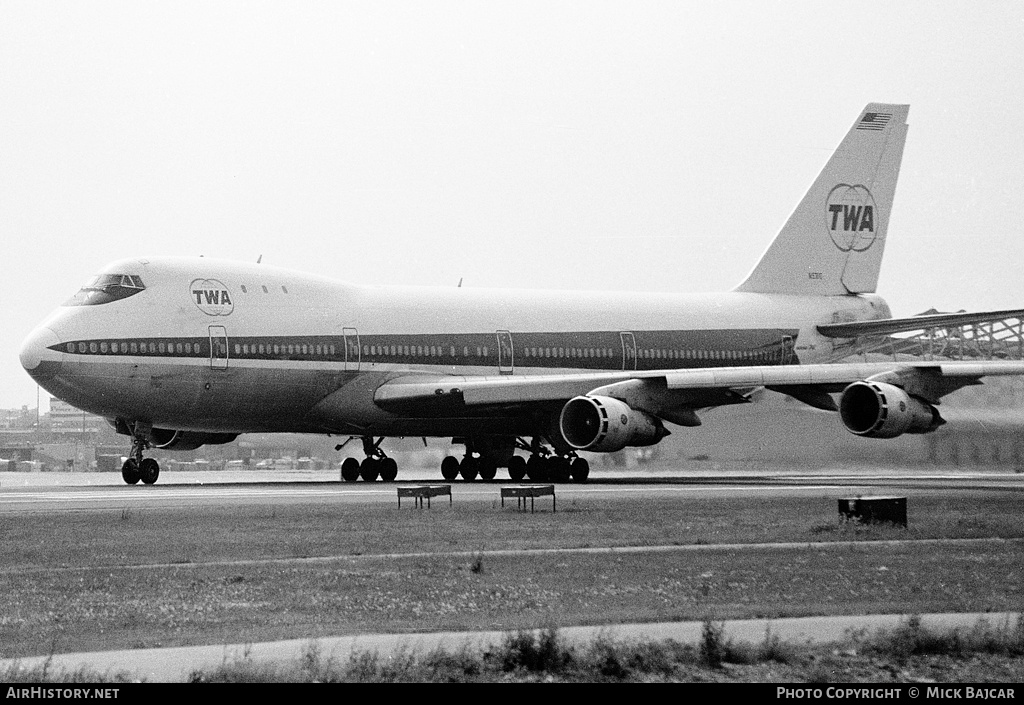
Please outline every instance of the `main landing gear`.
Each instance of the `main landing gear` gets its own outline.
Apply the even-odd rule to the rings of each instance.
[[[446,456],[441,464],[442,477],[446,480],[453,481],[460,475],[465,481],[472,481],[479,477],[484,480],[492,480],[497,474],[498,466],[494,461],[482,455],[474,456],[472,452],[467,452],[462,461],[453,456]]]
[[[160,468],[158,461],[152,458],[143,458],[143,451],[149,448],[148,433],[138,424],[134,424],[132,438],[132,446],[129,456],[122,465],[122,477],[125,483],[133,485],[141,481],[145,484],[154,484],[158,479]]]
[[[532,481],[562,483],[571,481],[580,482],[585,482],[589,475],[589,463],[586,459],[578,457],[573,452],[562,455],[552,454],[546,457],[534,454],[525,463],[525,475]],[[512,476],[511,465],[509,471]]]
[[[535,438],[528,446],[521,441],[517,442],[522,450],[528,450],[530,455],[521,468],[517,462],[515,469],[518,476],[512,473],[513,467],[509,463],[509,476],[514,480],[522,480],[523,474],[533,483],[566,483],[570,480],[584,484],[590,476],[590,462],[585,458],[581,458],[573,451],[558,453],[544,446],[540,438]]]
[[[446,456],[441,463],[441,474],[445,481],[454,481],[461,476],[463,481],[492,480],[497,476],[499,465],[507,465],[509,478],[517,483],[526,479],[532,482],[586,482],[591,467],[586,459],[578,457],[575,452],[557,453],[544,445],[539,438],[534,438],[531,444],[516,438],[515,447],[530,454],[528,459],[522,456],[511,454],[515,449],[510,445],[504,445],[506,462],[500,461],[500,456],[487,446],[468,445],[466,455],[462,459],[452,456]],[[373,482],[379,479],[385,482],[395,481],[398,473],[398,466],[395,460],[387,456],[381,447],[384,437],[365,436],[361,438],[365,459],[361,461],[351,457],[344,459],[341,468],[341,478],[348,483],[361,479],[365,482]],[[340,451],[349,441],[334,448]]]
[[[353,482],[361,478],[367,482],[377,481],[378,476],[382,481],[389,482],[396,480],[398,472],[397,463],[394,459],[387,457],[380,445],[385,438],[382,437],[375,441],[372,437],[362,437],[363,450],[366,457],[362,462],[350,457],[343,461],[341,469],[341,477],[348,482]],[[340,444],[335,450],[340,450],[345,444]]]
[[[588,479],[590,469],[589,462],[572,451],[560,454],[544,446],[538,438],[534,438],[530,446],[520,445],[532,453],[529,459],[514,465],[510,461],[509,470],[510,477],[517,482],[525,477],[534,482],[546,482],[563,483],[571,480],[582,483]],[[517,455],[513,460],[519,460]]]
[[[588,460],[579,457],[573,452],[558,454],[544,446],[537,438],[530,445],[518,439],[515,446],[531,454],[529,459],[513,454],[507,462],[509,478],[516,483],[527,478],[533,482],[567,482],[571,480],[578,482],[586,482],[590,469]],[[466,481],[472,481],[479,477],[485,480],[493,480],[497,473],[497,464],[485,455],[474,455],[474,451],[468,451],[461,461],[455,456],[446,456],[441,463],[441,474],[446,481],[453,481],[460,476]]]

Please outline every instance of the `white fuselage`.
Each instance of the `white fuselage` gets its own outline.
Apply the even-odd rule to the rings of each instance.
[[[23,363],[46,390],[76,406],[104,417],[141,421],[163,428],[230,433],[258,431],[440,436],[465,434],[466,423],[482,433],[497,428],[526,434],[534,418],[519,417],[513,408],[474,419],[403,416],[386,411],[374,403],[374,390],[387,380],[406,375],[526,375],[632,369],[640,370],[806,363],[826,360],[832,352],[832,342],[815,331],[819,324],[890,317],[887,305],[877,296],[816,296],[747,293],[681,294],[405,287],[362,287],[263,265],[199,258],[126,259],[109,265],[103,274],[134,276],[144,289],[110,302],[60,307],[31,335],[22,352]]]

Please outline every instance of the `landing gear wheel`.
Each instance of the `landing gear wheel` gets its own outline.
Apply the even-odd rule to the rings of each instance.
[[[589,463],[585,458],[576,458],[571,464],[570,469],[570,473],[574,481],[580,483],[586,482],[589,475],[590,468]]]
[[[478,461],[479,467],[479,475],[482,480],[493,480],[497,473],[497,466],[491,461],[482,459]]]
[[[373,458],[365,458],[360,466],[360,475],[364,481],[369,482],[376,481],[380,471],[380,465],[379,461]]]
[[[453,456],[446,456],[441,463],[441,474],[444,479],[450,481],[455,480],[459,473],[459,462],[457,458]]]
[[[517,482],[521,481],[525,476],[527,471],[526,468],[527,464],[525,459],[520,456],[514,456],[509,460],[508,469],[508,473],[511,480]]]
[[[465,481],[472,481],[477,477],[480,461],[477,459],[467,455],[460,464],[459,471],[460,474]]]
[[[539,456],[535,454],[526,462],[526,474],[531,481],[538,482],[546,482],[549,478],[549,461],[545,458]]]
[[[398,466],[396,461],[393,458],[387,457],[379,461],[380,476],[382,481],[387,482],[391,482],[396,479],[398,472]]]
[[[570,478],[570,470],[569,459],[562,457],[549,458],[549,469],[550,481],[558,483],[568,482]]]
[[[125,483],[132,485],[137,484],[141,478],[139,464],[134,458],[129,458],[122,464],[122,477]]]
[[[359,478],[360,472],[360,466],[358,461],[354,458],[349,457],[344,460],[341,467],[341,475],[343,480],[347,482],[354,482]]]
[[[145,458],[139,463],[138,470],[139,477],[144,484],[150,485],[155,483],[159,476],[160,469],[158,461],[152,458]]]

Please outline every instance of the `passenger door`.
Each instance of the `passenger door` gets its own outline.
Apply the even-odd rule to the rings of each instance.
[[[210,365],[211,369],[227,369],[229,358],[229,343],[225,326],[219,325],[209,325],[210,347]]]
[[[623,354],[623,370],[636,370],[637,366],[637,358],[635,338],[633,332],[620,332]]]
[[[506,375],[511,375],[514,371],[514,358],[513,341],[510,331],[506,330],[496,331],[498,351],[498,360],[499,374]]]
[[[358,331],[354,328],[343,328],[343,334],[345,342],[345,356],[344,371],[358,371],[360,367],[360,354],[361,352]]]

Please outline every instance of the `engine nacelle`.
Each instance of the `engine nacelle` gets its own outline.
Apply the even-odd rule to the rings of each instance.
[[[945,423],[934,406],[910,395],[899,387],[890,384],[868,381],[859,381],[851,384],[842,392],[839,403],[840,414],[844,424],[849,431],[857,435],[874,438],[892,438],[907,433],[925,433],[933,431]]]
[[[151,432],[150,441],[151,446],[159,449],[180,451],[193,450],[208,444],[223,444],[232,442],[239,434],[223,433],[210,433],[187,431],[181,431],[153,428]]]
[[[563,440],[573,449],[600,452],[615,452],[627,446],[646,446],[656,444],[669,433],[659,419],[644,412],[635,410],[620,400],[603,396],[578,396],[566,403],[559,416],[559,430]]]

